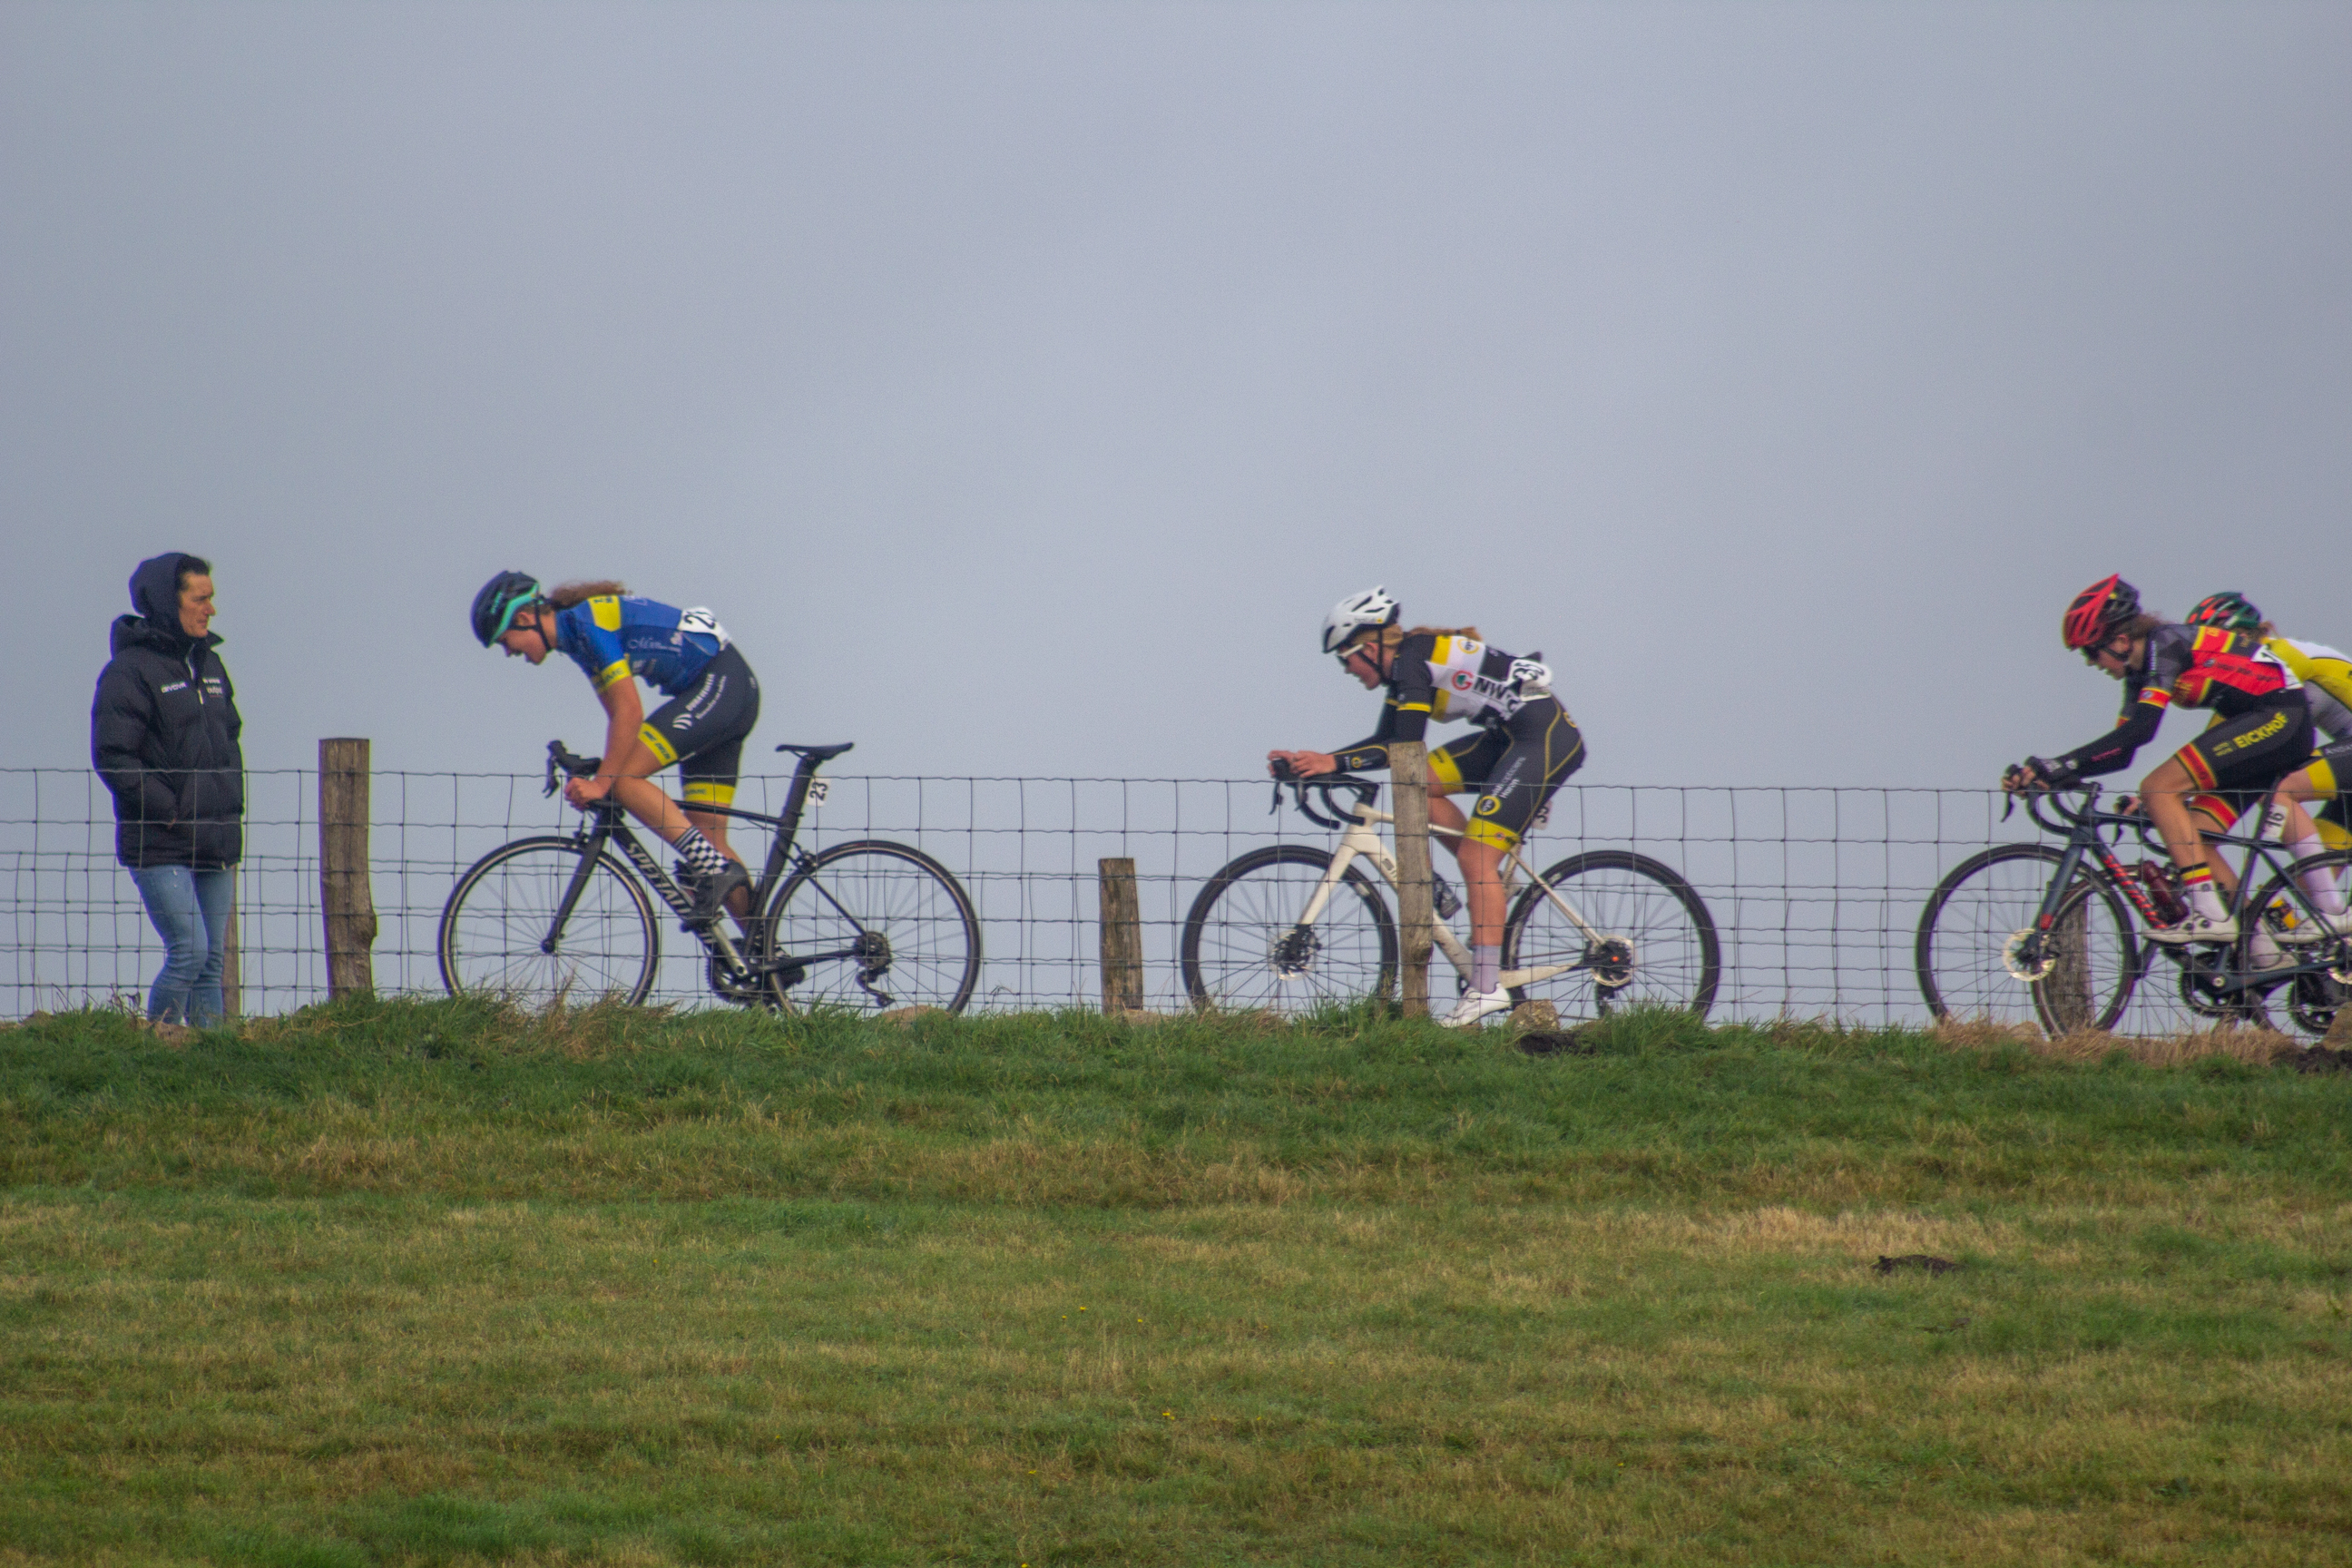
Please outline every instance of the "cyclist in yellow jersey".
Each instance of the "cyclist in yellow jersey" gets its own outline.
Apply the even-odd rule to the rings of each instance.
[[[2314,751],[2303,767],[2280,784],[2278,792],[2301,805],[2326,803],[2304,824],[2300,812],[2290,818],[2284,847],[2297,860],[2331,849],[2352,848],[2352,833],[2347,826],[2347,792],[2352,792],[2352,658],[2327,645],[2284,637],[2241,592],[2224,591],[2209,595],[2189,612],[2185,624],[2254,636],[2303,686],[2315,732]],[[2305,890],[2336,934],[2348,934],[2343,895],[2333,874],[2318,870],[2305,875]],[[2255,803],[2241,793],[2194,796],[2194,807],[2224,831]],[[2322,940],[2328,932],[2306,924],[2278,938],[2289,943]],[[2256,959],[2263,962],[2270,933],[2258,930]]]
[[[1551,672],[1537,658],[1517,658],[1487,646],[1475,628],[1401,627],[1401,605],[1378,587],[1343,599],[1325,619],[1321,647],[1367,689],[1386,688],[1388,694],[1374,734],[1338,752],[1276,751],[1267,753],[1271,772],[1307,776],[1386,767],[1390,742],[1422,740],[1430,722],[1468,721],[1479,732],[1429,752],[1432,825],[1458,830],[1446,837],[1465,878],[1472,927],[1473,976],[1446,1026],[1462,1026],[1512,1005],[1498,978],[1507,900],[1501,862],[1537,818],[1554,792],[1585,760],[1581,734],[1549,689]],[[1443,796],[1472,790],[1479,796],[1468,816]]]

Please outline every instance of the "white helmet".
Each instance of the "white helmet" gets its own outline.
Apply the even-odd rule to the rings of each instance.
[[[1381,587],[1377,586],[1345,597],[1327,615],[1322,630],[1322,652],[1334,655],[1360,632],[1393,624],[1400,618],[1401,605]]]

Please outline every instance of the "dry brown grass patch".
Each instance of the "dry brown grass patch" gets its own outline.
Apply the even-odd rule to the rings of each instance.
[[[2053,1038],[2034,1025],[2000,1023],[1982,1018],[1970,1020],[1943,1020],[1931,1026],[1930,1037],[1958,1051],[2015,1045],[2045,1058],[2074,1063],[2099,1062],[2119,1051],[2144,1066],[2172,1067],[2223,1057],[2260,1067],[2300,1054],[2303,1047],[2298,1040],[2274,1030],[2219,1025],[2210,1029],[2167,1037],[2125,1036],[2090,1028],[2072,1030]]]

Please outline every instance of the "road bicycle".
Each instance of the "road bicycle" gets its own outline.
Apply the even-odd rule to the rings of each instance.
[[[2210,847],[2245,849],[2232,906],[2242,934],[2235,942],[2177,946],[2146,941],[2142,929],[2177,921],[2185,907],[2177,873],[2144,815],[2102,808],[2093,784],[2074,806],[2048,792],[2023,797],[2032,821],[2065,842],[1998,845],[1967,858],[1942,879],[1923,906],[1914,959],[1923,996],[1935,1017],[2035,1023],[2053,1035],[2081,1028],[2112,1029],[2138,993],[2159,1008],[2152,1028],[2168,1032],[2198,1018],[2268,1026],[2275,1005],[2303,1035],[2324,1036],[2352,985],[2352,942],[2335,938],[2305,946],[2280,941],[2319,917],[2303,879],[2323,870],[2342,884],[2352,853],[2333,850],[2291,863],[2274,837],[2207,832]],[[2150,858],[2127,866],[2115,849],[2127,833],[2136,834]],[[2253,952],[2254,932],[2269,931],[2278,950],[2263,964]],[[2152,979],[2165,990],[2152,997],[2142,986]]]
[[[1380,885],[1397,887],[1397,862],[1377,829],[1394,816],[1373,807],[1380,785],[1370,780],[1343,773],[1276,782],[1273,810],[1280,810],[1287,788],[1302,816],[1342,836],[1336,851],[1285,843],[1248,852],[1220,869],[1195,897],[1181,931],[1180,960],[1182,982],[1195,1006],[1300,1014],[1330,1005],[1391,996],[1400,969],[1398,930]],[[1714,1000],[1720,975],[1719,944],[1713,921],[1698,893],[1671,868],[1627,850],[1601,850],[1574,855],[1537,874],[1515,847],[1504,859],[1507,879],[1524,883],[1509,910],[1504,934],[1502,983],[1515,1001],[1551,1001],[1564,1022],[1581,1021],[1637,1002],[1683,1008],[1703,1017]],[[1472,957],[1448,922],[1459,910],[1459,898],[1441,876],[1433,888],[1433,941],[1467,987]]]
[[[916,848],[881,840],[859,840],[813,852],[796,843],[804,813],[826,797],[820,765],[853,748],[782,744],[799,757],[781,816],[697,803],[694,809],[772,828],[774,836],[737,935],[725,916],[696,921],[691,890],[667,874],[634,832],[622,807],[609,796],[589,806],[572,833],[523,838],[489,852],[460,876],[441,914],[437,948],[443,981],[450,993],[492,993],[532,1006],[613,998],[642,1004],[654,985],[661,954],[656,896],[705,949],[708,987],[727,1003],[777,1008],[814,1005],[870,1011],[916,1005],[960,1013],[971,999],[982,963],[981,932],[971,901],[947,868]],[[560,775],[593,776],[602,760],[577,756],[551,741],[544,794],[556,792]]]

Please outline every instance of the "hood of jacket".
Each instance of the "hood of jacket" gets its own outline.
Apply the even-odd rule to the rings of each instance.
[[[192,559],[184,552],[172,552],[141,562],[128,583],[134,613],[116,618],[110,631],[110,653],[118,654],[131,647],[148,647],[175,658],[184,657],[195,646],[215,647],[222,641],[217,634],[207,633],[201,640],[186,635],[180,620],[178,579],[182,563]]]

